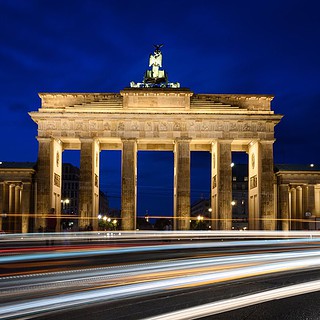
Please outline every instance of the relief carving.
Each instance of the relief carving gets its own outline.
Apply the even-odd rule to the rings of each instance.
[[[216,126],[216,130],[219,131],[223,131],[224,130],[224,126],[222,122],[219,122]]]
[[[255,176],[250,177],[250,189],[256,188],[257,186],[257,175],[253,175]]]
[[[217,186],[217,178],[215,174],[212,179],[212,189],[215,189]]]
[[[120,131],[124,131],[125,127],[124,122],[120,122],[119,121],[117,130]]]
[[[87,128],[86,124],[83,122],[76,122],[75,125],[75,130],[86,130]]]
[[[181,131],[181,123],[179,122],[174,122],[173,129],[175,131]]]
[[[190,131],[191,130],[195,130],[195,121],[189,121],[188,126]]]
[[[237,131],[237,123],[235,122],[230,122],[229,127],[231,132],[232,131]]]
[[[61,178],[60,180],[60,175],[56,174],[55,172],[54,174],[54,185],[58,187],[60,187],[60,182]]]
[[[139,128],[139,123],[136,121],[132,123],[131,126],[131,130],[138,130]]]
[[[97,130],[97,124],[94,120],[94,122],[90,122],[89,125],[89,130]]]
[[[47,130],[56,130],[56,123],[54,122],[47,122],[46,127]]]
[[[206,131],[210,130],[209,129],[209,127],[208,123],[202,123],[201,128],[201,130]]]
[[[248,123],[244,123],[242,127],[242,131],[250,131],[251,127]]]
[[[167,123],[165,122],[160,122],[159,129],[162,131],[167,131],[168,130]]]
[[[69,128],[69,122],[67,121],[63,121],[62,124],[62,129],[68,130]]]
[[[152,123],[151,122],[147,122],[146,125],[146,130],[151,131],[152,129]]]
[[[257,126],[259,129],[259,131],[265,131],[265,127],[263,122],[258,122]]]
[[[110,123],[108,122],[104,122],[103,127],[103,129],[109,131],[111,128]]]
[[[58,151],[57,150],[56,157],[56,166],[59,167],[60,161],[60,155]]]

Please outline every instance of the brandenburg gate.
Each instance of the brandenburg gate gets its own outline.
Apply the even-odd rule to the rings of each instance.
[[[232,151],[248,152],[249,184],[249,229],[275,230],[273,152],[274,128],[283,116],[274,114],[270,105],[273,97],[268,95],[216,94],[195,94],[189,89],[180,87],[179,83],[168,83],[165,71],[160,69],[162,65],[160,46],[156,46],[155,54],[150,56],[150,65],[153,70],[147,70],[142,83],[131,83],[131,87],[126,88],[118,93],[40,93],[41,105],[38,111],[30,112],[30,116],[38,125],[38,139],[39,144],[37,178],[37,207],[35,229],[45,225],[45,218],[51,208],[55,208],[56,216],[61,216],[62,154],[64,150],[80,150],[79,227],[84,227],[90,223],[96,231],[99,199],[99,172],[100,150],[122,150],[121,218],[123,230],[136,230],[137,172],[137,154],[138,150],[169,151],[174,152],[174,230],[188,230],[190,223],[190,151],[209,151],[211,155],[211,230],[230,230],[232,221],[232,179],[231,156]]]

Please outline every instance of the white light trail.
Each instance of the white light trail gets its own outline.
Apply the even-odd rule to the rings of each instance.
[[[143,320],[188,320],[197,319],[203,317],[207,317],[212,315],[229,311],[241,308],[274,300],[275,299],[282,299],[298,295],[314,292],[320,290],[320,280],[294,285],[288,286],[262,292],[229,299],[222,300],[215,302],[202,305],[173,312],[167,313],[157,316],[146,318]]]
[[[133,246],[109,248],[106,249],[100,248],[96,250],[78,250],[57,252],[33,253],[15,255],[1,256],[0,259],[0,264],[7,263],[21,262],[30,260],[37,261],[35,260],[56,259],[64,259],[80,257],[88,257],[98,255],[107,255],[116,254],[135,253],[152,252],[170,250],[189,250],[205,248],[222,248],[229,247],[233,248],[246,246],[251,247],[255,246],[272,245],[276,244],[279,245],[286,245],[302,243],[308,244],[311,242],[320,241],[320,239],[312,239],[308,238],[306,239],[286,239],[264,240],[251,240],[219,242],[210,241],[206,242],[185,243],[162,245],[155,245]]]
[[[255,266],[240,267],[237,265],[233,268],[225,270],[223,269],[197,274],[150,281],[138,283],[85,291],[62,295],[49,298],[36,299],[26,302],[9,303],[1,305],[0,310],[0,318],[5,318],[23,316],[37,314],[46,311],[68,308],[95,302],[117,300],[129,297],[134,297],[161,292],[165,290],[170,290],[184,287],[185,288],[197,285],[209,284],[260,275],[292,270],[305,270],[313,268],[320,268],[320,256],[316,257],[303,257],[299,259],[294,258],[290,260],[281,261],[273,263],[268,262]],[[313,286],[314,290],[318,290],[319,286]]]

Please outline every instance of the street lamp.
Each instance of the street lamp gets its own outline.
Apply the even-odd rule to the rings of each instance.
[[[70,202],[71,201],[67,198],[68,199],[62,199],[61,201],[63,213],[64,211],[64,214],[67,208],[67,206]]]

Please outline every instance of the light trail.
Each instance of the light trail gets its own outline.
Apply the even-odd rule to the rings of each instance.
[[[5,234],[0,234],[0,243],[14,242],[43,241],[51,239],[56,240],[76,240],[106,240],[110,241],[129,240],[145,240],[186,239],[237,239],[251,239],[256,238],[271,239],[279,239],[283,238],[287,239],[298,238],[320,238],[320,231],[256,231],[252,230],[240,231],[235,230],[229,231],[208,230],[208,231],[140,231],[104,231],[82,232],[67,232],[45,233],[27,233]]]
[[[86,250],[86,249],[75,251],[46,252],[32,253],[8,256],[0,256],[0,265],[6,263],[23,262],[31,260],[33,261],[51,259],[66,259],[82,257],[87,257],[99,255],[101,256],[115,254],[138,253],[173,250],[185,250],[217,248],[224,248],[229,247],[233,248],[246,246],[251,247],[255,246],[257,247],[265,245],[285,245],[287,246],[291,244],[307,244],[319,242],[320,238],[308,238],[306,239],[292,239],[260,240],[229,241],[227,242],[202,242],[161,245],[152,246],[150,245],[140,246],[116,247],[104,249],[102,247],[98,250]]]
[[[180,272],[183,276],[212,271],[219,272],[225,269],[236,269],[245,266],[255,266],[259,264],[266,264],[270,262],[295,260],[313,257],[313,258],[320,257],[320,251],[309,251],[305,252],[293,252],[266,254],[259,254],[196,259],[185,259],[177,261],[149,263],[130,265],[125,265],[113,267],[95,268],[88,270],[86,269],[74,271],[52,272],[44,274],[20,275],[0,278],[0,295],[16,294],[23,291],[36,292],[39,288],[48,290],[53,288],[62,287],[81,286],[84,281],[87,286],[90,283],[94,284],[98,281],[107,284],[108,282],[120,284],[126,281],[129,282],[141,281],[141,276],[148,280],[156,280],[162,277],[176,277]],[[64,281],[60,280],[63,275]],[[40,278],[38,281],[36,277]]]
[[[191,260],[186,261],[186,265],[192,273],[183,272],[178,276],[171,272],[176,268],[183,267],[183,261],[170,262],[151,266],[152,272],[162,272],[161,277],[156,274],[150,279],[148,276],[139,280],[136,273],[136,268],[141,271],[141,266],[128,267],[128,272],[132,272],[127,279],[128,283],[124,284],[120,281],[117,283],[113,281],[113,285],[105,283],[107,287],[103,288],[104,283],[99,284],[99,290],[95,287],[91,290],[86,287],[85,291],[44,298],[39,298],[26,302],[18,302],[3,304],[0,308],[0,318],[7,319],[18,317],[35,315],[46,311],[59,310],[63,308],[69,308],[95,302],[119,300],[125,298],[149,295],[165,291],[191,287],[211,284],[219,282],[251,277],[264,274],[279,273],[284,271],[303,270],[315,268],[320,268],[320,254],[316,251],[301,252],[282,254],[273,254],[259,255],[256,257],[251,257],[252,264],[238,264],[245,261],[241,258],[250,258],[250,257],[240,257],[229,258],[229,269],[225,270],[226,266],[221,259],[204,259],[193,263]],[[220,269],[208,270],[203,270],[204,266],[213,268],[214,261],[222,263]],[[115,276],[119,278],[124,276],[119,267]],[[151,274],[147,267],[145,275]],[[69,283],[65,282],[64,286],[69,287]],[[90,275],[96,279],[97,274]],[[77,280],[82,281],[85,279],[78,279]],[[162,267],[166,268],[165,272]]]
[[[268,240],[261,240],[262,232],[253,232],[251,241],[246,234],[243,241],[236,241],[241,235],[233,232],[209,233],[213,240],[208,241],[207,232],[168,232],[169,239],[175,236],[185,240],[195,234],[197,241],[189,241],[151,245],[147,242],[142,245],[136,245],[137,240],[147,240],[150,232],[144,233],[129,232],[124,236],[128,241],[124,246],[102,247],[70,246],[53,247],[51,251],[40,252],[43,248],[34,247],[35,252],[14,250],[14,254],[2,252],[0,256],[0,267],[9,269],[15,265],[29,263],[35,266],[60,260],[69,265],[69,259],[86,259],[114,255],[118,255],[151,253],[156,257],[158,253],[191,251],[200,249],[200,254],[189,258],[172,259],[154,262],[122,264],[97,268],[81,268],[65,271],[38,273],[24,275],[0,276],[0,293],[5,302],[0,305],[0,319],[35,316],[44,313],[100,302],[109,302],[122,299],[149,295],[201,286],[242,279],[246,279],[261,275],[306,271],[320,268],[320,236],[320,232],[299,232],[297,238],[286,236],[287,232]],[[218,301],[206,306],[208,312],[224,312]],[[227,300],[228,308],[240,308],[244,300],[233,299]],[[83,239],[101,238],[101,233],[90,232],[82,235]],[[14,238],[13,243],[18,241],[17,235],[4,235],[0,240],[4,243],[10,243],[9,239]],[[269,294],[257,293],[257,299],[268,299]],[[158,236],[166,239],[162,232],[157,233],[151,232],[158,241]],[[288,293],[284,287],[279,293],[285,297]],[[66,238],[66,234],[54,234],[57,238],[61,237]],[[38,236],[30,236],[28,241],[34,241]],[[312,291],[319,290],[319,286],[314,285]],[[197,318],[197,309],[191,309]],[[269,232],[269,236],[280,233]],[[222,234],[228,234],[225,239]],[[183,317],[184,310],[179,316]],[[48,234],[48,239],[53,235]],[[166,319],[170,319],[170,313]],[[75,237],[71,234],[70,239]],[[186,312],[190,315],[190,310]]]
[[[275,299],[281,299],[313,292],[320,290],[320,281],[318,280],[295,285],[288,286],[262,292],[219,301],[177,311],[163,314],[158,316],[145,318],[144,320],[190,320],[205,317],[241,308],[274,300]]]

